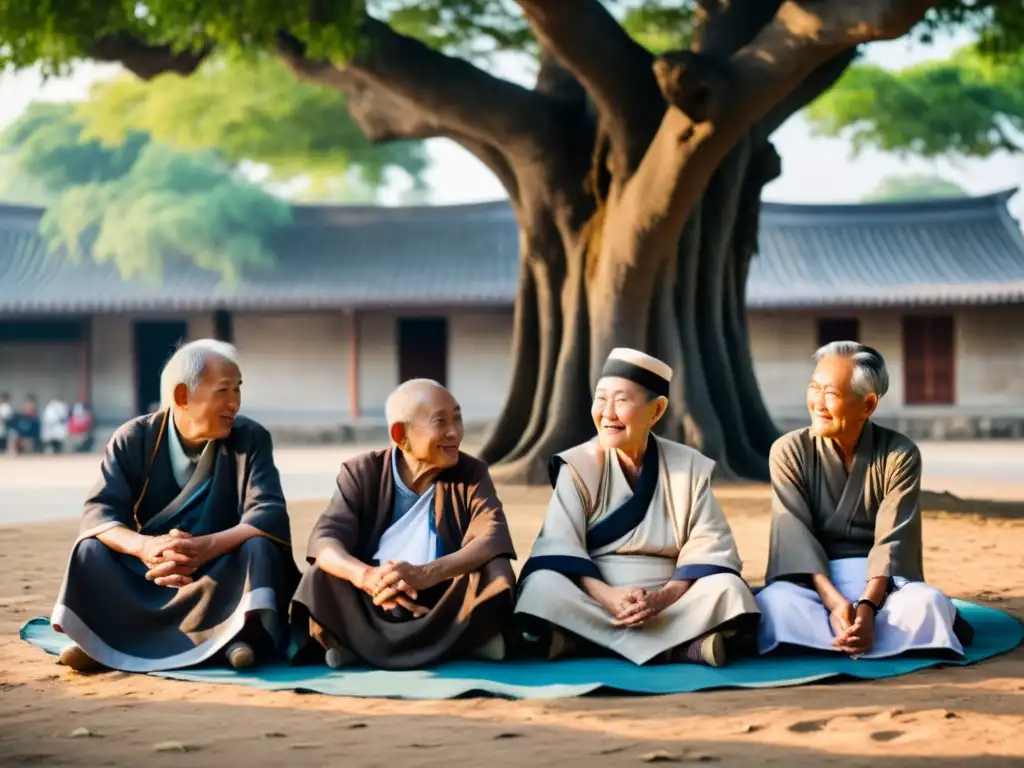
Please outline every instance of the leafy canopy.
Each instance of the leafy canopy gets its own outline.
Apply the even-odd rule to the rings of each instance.
[[[126,134],[122,145],[111,146],[83,137],[84,126],[75,118],[76,104],[34,104],[0,136],[0,151],[17,178],[33,178],[52,202],[41,221],[41,231],[52,251],[64,250],[74,260],[89,252],[96,261],[114,263],[126,277],[136,274],[157,277],[168,260],[187,259],[230,280],[247,267],[266,266],[273,258],[264,244],[269,235],[292,218],[290,205],[238,176],[230,165],[214,153],[182,153],[153,142],[143,131]]]
[[[938,156],[985,157],[998,150],[1019,151],[1024,129],[1024,50],[991,57],[977,45],[958,50],[949,60],[926,62],[895,72],[870,65],[853,66],[836,85],[809,107],[807,116],[816,132],[823,135],[848,137],[852,142],[855,154],[870,146],[883,151],[933,158]]]
[[[122,144],[133,131],[147,132],[155,141],[183,151],[215,150],[225,161],[236,164],[248,161],[267,165],[274,180],[286,180],[307,174],[320,182],[356,171],[368,187],[382,186],[388,168],[402,169],[418,185],[429,161],[422,142],[371,143],[349,116],[345,96],[335,90],[298,81],[278,60],[266,55],[241,56],[228,54],[210,59],[188,78],[170,72],[146,82],[129,75],[96,85],[90,97],[77,109],[77,117],[86,127],[85,136],[112,145]]]
[[[344,59],[358,50],[357,26],[365,12],[390,23],[396,31],[413,36],[448,53],[476,58],[499,52],[520,51],[535,52],[535,42],[523,15],[511,0],[297,0],[288,3],[275,0],[119,0],[51,0],[35,3],[18,0],[0,0],[0,70],[9,64],[19,68],[40,64],[47,73],[63,72],[74,59],[88,58],[94,42],[125,34],[151,45],[168,45],[175,51],[197,50],[210,43],[224,50],[269,51],[279,30],[285,30],[308,43],[311,56]],[[696,2],[692,0],[603,0],[633,35],[653,49],[677,48],[689,40]]]

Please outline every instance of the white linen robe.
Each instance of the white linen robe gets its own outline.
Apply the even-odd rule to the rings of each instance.
[[[595,440],[561,453],[552,460],[553,493],[542,529],[521,574],[516,612],[539,618],[640,664],[699,637],[733,619],[759,613],[753,595],[740,575],[742,566],[730,528],[711,490],[714,462],[693,449],[651,435],[635,491],[630,488],[613,451],[603,451]],[[641,628],[615,627],[612,615],[578,586],[577,577],[592,576],[614,586],[663,587],[669,580],[694,580],[683,597]]]

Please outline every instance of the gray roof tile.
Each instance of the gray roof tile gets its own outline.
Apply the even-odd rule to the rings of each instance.
[[[510,207],[504,201],[472,205],[407,208],[343,207],[296,207],[294,224],[271,243],[279,262],[271,270],[247,273],[236,285],[224,285],[214,274],[183,263],[169,264],[162,280],[122,279],[113,266],[87,260],[74,264],[62,254],[49,255],[37,232],[39,209],[0,205],[0,314],[161,310],[397,308],[511,306],[516,294],[518,269],[518,232]],[[1024,238],[1005,207],[1013,191],[983,197],[896,204],[814,206],[764,203],[762,213],[759,256],[752,263],[747,299],[752,308],[990,303],[1024,300]]]

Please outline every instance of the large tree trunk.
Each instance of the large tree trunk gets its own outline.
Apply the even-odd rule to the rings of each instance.
[[[594,268],[594,252],[602,250],[608,215],[592,217],[581,227],[558,237],[538,238],[537,214],[520,224],[522,249],[519,298],[516,309],[512,344],[513,372],[504,407],[486,439],[481,454],[497,477],[507,482],[533,484],[547,482],[547,466],[552,455],[595,434],[589,406],[597,374],[609,349],[623,344],[645,350],[668,362],[674,369],[669,411],[656,430],[665,437],[685,442],[717,461],[720,477],[767,478],[767,452],[776,434],[758,392],[750,354],[742,292],[744,234],[752,227],[745,217],[759,214],[747,204],[759,149],[752,137],[745,137],[720,167],[668,257],[646,279],[634,282],[628,291],[602,283]],[[632,251],[646,254],[649,244],[643,237],[630,238]],[[631,263],[634,253],[621,253],[620,262]],[[617,277],[621,267],[605,272]]]

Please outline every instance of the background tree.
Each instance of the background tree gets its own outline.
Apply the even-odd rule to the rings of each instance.
[[[187,255],[198,264],[233,280],[246,268],[270,266],[274,257],[265,244],[274,230],[291,222],[289,201],[376,203],[392,171],[401,171],[411,182],[410,194],[427,195],[422,175],[429,163],[422,142],[371,144],[349,116],[344,96],[333,89],[298,83],[281,62],[268,56],[214,56],[188,78],[172,73],[145,82],[130,74],[95,86],[86,100],[73,103],[35,103],[0,135],[0,153],[6,172],[0,199],[48,207],[40,227],[53,252],[64,248],[73,259],[89,254],[97,260],[115,262],[123,275],[159,276],[167,260]]]
[[[40,226],[52,252],[62,249],[74,260],[88,253],[97,261],[115,263],[123,275],[158,276],[166,261],[185,256],[231,280],[244,268],[266,266],[273,258],[264,243],[273,230],[291,221],[291,208],[287,203],[242,178],[214,152],[183,153],[155,143],[147,133],[136,131],[124,135],[119,143],[110,146],[84,136],[84,126],[76,117],[77,104],[36,102],[0,136],[0,151],[18,179],[34,179],[49,204]]]
[[[956,183],[936,175],[922,174],[908,174],[883,178],[878,185],[862,198],[862,202],[880,202],[914,200],[947,197],[965,197],[969,193]]]
[[[414,190],[425,190],[422,176],[429,164],[423,141],[372,143],[349,116],[347,98],[334,89],[298,81],[280,60],[258,52],[244,54],[230,53],[210,58],[187,77],[171,71],[146,82],[132,75],[97,84],[75,114],[85,124],[85,138],[97,138],[107,145],[120,145],[131,132],[146,132],[157,142],[184,152],[215,150],[224,161],[241,168],[257,166],[261,183],[302,201],[377,202],[379,193],[397,173],[405,177]]]
[[[850,139],[855,153],[868,147],[905,156],[970,158],[987,157],[997,151],[1020,152],[1024,138],[1024,49],[991,50],[983,43],[964,47],[947,60],[926,62],[894,72],[863,63],[851,68],[833,88],[807,110],[807,116],[816,134]]]
[[[668,361],[677,371],[663,434],[688,442],[718,461],[722,473],[765,478],[766,454],[777,432],[764,406],[749,358],[744,297],[747,269],[755,251],[761,188],[780,173],[780,161],[767,138],[779,125],[830,87],[865,43],[903,36],[933,10],[926,24],[983,23],[1007,38],[1024,15],[1018,0],[959,3],[948,0],[718,0],[626,2],[515,0],[516,14],[504,0],[309,0],[281,4],[271,0],[151,0],[142,6],[109,0],[84,5],[65,0],[36,5],[0,0],[0,51],[15,66],[39,62],[53,70],[77,56],[120,62],[144,79],[168,71],[190,75],[213,50],[242,48],[272,53],[304,80],[345,93],[351,115],[372,142],[448,137],[472,152],[495,173],[506,189],[519,223],[522,256],[513,345],[515,360],[508,400],[482,453],[505,478],[543,482],[549,455],[589,435],[589,390],[609,349],[620,344],[644,348]],[[474,63],[491,50],[533,49],[539,63],[535,88],[501,80]],[[637,29],[660,46],[691,41],[671,50],[651,51]]]

